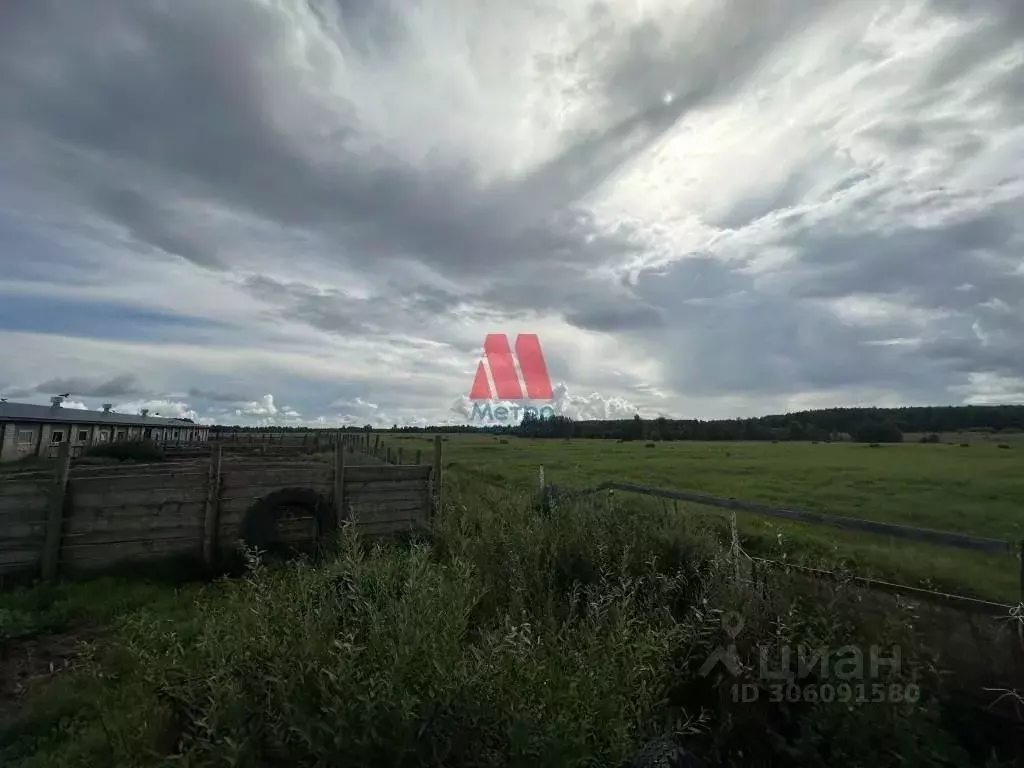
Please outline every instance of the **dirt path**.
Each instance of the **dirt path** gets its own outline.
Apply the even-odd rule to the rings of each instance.
[[[45,686],[59,675],[79,667],[92,657],[95,648],[94,643],[101,633],[95,630],[80,630],[76,632],[68,632],[7,640],[0,643],[0,726],[7,722],[17,711],[26,693],[41,686]]]

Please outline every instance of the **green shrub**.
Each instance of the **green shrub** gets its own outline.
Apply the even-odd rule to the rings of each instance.
[[[729,676],[697,672],[717,647],[729,642],[721,618],[733,611],[745,620],[736,651],[748,675],[758,664],[759,647],[900,644],[904,649],[900,680],[921,674],[904,616],[885,623],[866,621],[858,594],[834,591],[827,604],[801,596],[791,577],[775,575],[752,584],[721,533],[655,502],[620,502],[613,493],[553,504],[548,514],[536,514],[532,500],[497,486],[466,503],[454,494],[428,541],[366,543],[347,529],[324,560],[304,559],[272,567],[251,553],[245,577],[216,584],[198,595],[187,620],[146,608],[123,622],[106,676],[88,675],[68,695],[46,738],[45,718],[22,724],[0,740],[0,759],[15,764],[173,765],[618,766],[654,736],[680,736],[712,764],[754,754],[762,764],[872,766],[893,764],[893,748],[901,748],[914,765],[966,764],[936,722],[934,706],[890,704],[750,705],[729,700]]]

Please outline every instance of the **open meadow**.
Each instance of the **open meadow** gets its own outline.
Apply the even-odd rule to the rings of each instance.
[[[959,445],[969,439],[957,434],[946,436],[950,443],[928,444],[909,442],[872,447],[856,443],[764,442],[659,442],[650,447],[642,441],[531,439],[503,436],[451,434],[445,443],[446,483],[462,493],[485,493],[504,488],[536,492],[540,465],[544,467],[547,482],[577,489],[612,480],[758,502],[775,506],[1015,541],[1024,540],[1024,440],[1020,434],[989,441],[977,438],[966,448]],[[739,512],[738,524],[748,551],[828,566],[846,565],[859,575],[874,576],[1009,603],[1020,600],[1019,567],[1013,556],[1000,557],[785,521],[770,520]],[[406,453],[428,445],[424,436],[384,434],[385,445],[406,446]],[[727,520],[728,512],[678,502],[679,513]]]

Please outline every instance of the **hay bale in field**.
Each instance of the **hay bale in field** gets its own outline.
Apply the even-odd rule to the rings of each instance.
[[[967,443],[961,443],[960,442],[959,447],[964,448],[969,448],[971,444]]]
[[[1001,443],[996,446],[1000,449],[1011,449],[1011,447],[1009,444]]]
[[[649,442],[645,444],[646,449],[647,448],[652,448],[656,447],[656,444],[653,442]]]

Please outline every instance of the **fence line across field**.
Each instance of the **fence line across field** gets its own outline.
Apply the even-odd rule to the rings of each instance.
[[[543,466],[540,470],[541,494],[546,498],[586,496],[601,492],[618,491],[744,512],[770,518],[817,525],[823,525],[860,533],[868,533],[933,545],[994,555],[1013,556],[1019,560],[1019,579],[1021,599],[1024,603],[1024,541],[1017,542],[866,520],[795,509],[771,507],[765,504],[692,492],[658,488],[631,483],[608,481],[584,489],[564,489],[545,483]],[[1012,606],[976,598],[951,594],[854,575],[851,580],[871,589],[901,593],[927,600],[955,604],[965,610],[983,613],[1006,614]],[[759,564],[800,570],[818,578],[837,580],[848,578],[828,571],[761,558],[750,558]]]
[[[215,568],[240,538],[261,547],[259,538],[296,547],[314,546],[330,529],[351,522],[361,534],[375,536],[426,529],[442,504],[443,493],[441,439],[435,438],[432,462],[423,462],[422,450],[414,452],[415,463],[407,462],[405,451],[384,452],[378,435],[336,432],[291,445],[304,450],[268,451],[253,455],[216,440],[201,446],[205,454],[190,455],[183,461],[133,465],[72,464],[71,445],[64,443],[52,470],[0,474],[0,586],[8,575],[37,574],[50,581],[63,572],[95,570],[127,561],[182,556]],[[330,462],[311,454],[326,444],[333,453]]]

